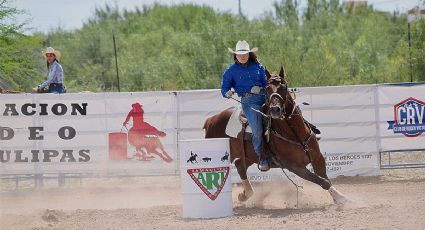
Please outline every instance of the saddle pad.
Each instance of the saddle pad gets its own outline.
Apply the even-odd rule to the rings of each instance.
[[[230,118],[226,127],[225,133],[229,136],[232,137],[237,138],[238,133],[242,130],[242,124],[239,119],[239,116],[242,111],[242,108],[240,107],[236,107],[235,111],[234,111],[230,117]],[[252,133],[251,128],[248,126],[247,125],[246,132],[248,133]]]

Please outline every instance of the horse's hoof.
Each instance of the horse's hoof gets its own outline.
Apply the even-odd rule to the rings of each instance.
[[[354,203],[353,200],[350,199],[344,195],[343,196],[336,199],[335,198],[333,199],[334,203],[338,205],[342,205]]]
[[[138,159],[140,161],[149,161],[153,160],[154,157],[152,156],[139,156]]]
[[[354,202],[353,201],[337,190],[332,185],[328,190],[328,191],[333,199],[334,203],[340,205],[350,203]]]
[[[249,199],[248,198],[244,193],[243,193],[239,193],[238,195],[238,199],[240,202],[244,202]]]
[[[239,192],[238,199],[240,202],[244,202],[250,198],[252,195],[253,197],[254,192],[251,190],[246,191],[246,190],[244,191],[240,193]]]
[[[174,160],[170,157],[168,157],[164,159],[165,162],[170,163]]]
[[[172,158],[168,156],[168,157],[161,155],[159,156],[163,159],[162,160],[168,163],[170,163],[174,160]],[[192,162],[191,162],[192,164],[194,163]]]

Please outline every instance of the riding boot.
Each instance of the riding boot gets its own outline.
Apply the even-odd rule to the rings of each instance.
[[[264,150],[265,150],[263,146],[263,152],[264,153],[260,154],[258,162],[258,169],[263,172],[265,172],[269,170],[270,169],[269,160],[270,154],[268,154],[266,155]]]
[[[262,157],[260,157],[259,160],[258,165],[258,169],[263,172],[265,172],[269,170],[270,168],[269,163],[267,159],[268,158]]]
[[[309,122],[305,120],[305,121],[307,124],[307,126],[308,124],[315,135],[317,140],[320,140],[321,136],[321,131],[317,128],[318,127]]]

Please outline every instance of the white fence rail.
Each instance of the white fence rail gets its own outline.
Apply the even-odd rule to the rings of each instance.
[[[178,140],[203,138],[203,124],[206,118],[230,106],[238,106],[235,101],[222,98],[218,90],[198,90],[194,91],[121,93],[58,94],[28,94],[0,95],[0,175],[60,173],[86,173],[132,175],[176,175],[179,171]],[[425,149],[424,130],[425,84],[400,84],[398,85],[375,85],[299,88],[297,95],[297,103],[306,102],[310,105],[302,107],[304,118],[317,125],[322,132],[321,149],[327,161],[327,168],[329,177],[379,174],[379,152],[415,149]],[[134,111],[126,128],[122,126],[127,116],[139,103],[144,113]],[[162,131],[167,135],[154,138],[155,131]],[[257,170],[253,166],[250,170],[251,175],[257,175]],[[148,138],[137,140],[140,134],[148,134]]]

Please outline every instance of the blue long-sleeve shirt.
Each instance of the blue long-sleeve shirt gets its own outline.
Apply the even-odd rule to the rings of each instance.
[[[241,96],[245,93],[250,92],[253,86],[258,86],[263,87],[268,84],[265,73],[265,68],[260,64],[252,62],[247,63],[246,65],[242,65],[236,62],[227,68],[223,74],[222,78],[221,91],[223,97],[226,97],[226,92],[230,90],[233,87],[237,94]]]
[[[43,88],[47,86],[52,83],[56,83],[63,84],[63,80],[64,76],[63,75],[63,71],[62,67],[58,61],[56,60],[52,62],[49,67],[49,71],[48,80],[47,80],[40,85],[40,88]]]

